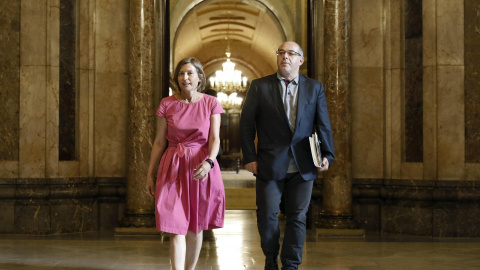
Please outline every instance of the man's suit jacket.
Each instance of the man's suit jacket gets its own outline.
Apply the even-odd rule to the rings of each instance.
[[[334,151],[333,140],[323,84],[299,74],[297,117],[295,125],[295,132],[292,134],[282,100],[279,81],[276,74],[257,79],[252,81],[243,106],[240,123],[241,141],[244,165],[257,160],[258,168],[257,178],[268,180],[282,180],[286,175],[289,164],[289,150],[291,150],[300,174],[304,180],[314,180],[317,176],[317,169],[314,164],[310,150],[309,138],[312,134],[315,127],[321,142],[322,156],[327,158],[331,167],[334,159]],[[257,150],[254,144],[256,133],[258,137]]]

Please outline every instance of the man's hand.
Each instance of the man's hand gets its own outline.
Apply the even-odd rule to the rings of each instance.
[[[255,160],[254,162],[251,162],[245,165],[246,170],[254,174],[255,175],[257,174],[257,170],[258,164]]]
[[[329,168],[329,163],[327,159],[325,158],[324,157],[322,161],[322,165],[319,169],[319,171],[327,171]]]

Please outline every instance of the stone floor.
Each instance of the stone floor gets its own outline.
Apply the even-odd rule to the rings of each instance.
[[[226,210],[235,210],[239,209],[248,210],[256,209],[255,198],[255,185],[256,179],[253,174],[247,171],[242,169],[237,173],[234,171],[222,171],[222,178],[224,183],[226,200]]]
[[[34,270],[61,269],[71,270],[136,269],[169,269],[168,242],[157,236],[116,236],[110,232],[44,236],[0,235],[0,270],[17,269]],[[345,270],[390,269],[398,270],[453,269],[480,269],[480,239],[441,239],[389,236],[371,236],[351,238],[318,237],[313,230],[308,232],[304,253],[304,260],[299,269]],[[197,269],[202,270],[220,269],[227,270],[263,269],[264,260],[260,247],[256,226],[255,210],[226,210],[225,228],[212,231],[214,235],[204,242]]]

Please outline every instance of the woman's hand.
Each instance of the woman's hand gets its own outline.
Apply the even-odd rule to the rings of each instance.
[[[157,130],[154,142],[153,143],[151,155],[148,170],[146,183],[144,192],[148,194],[149,196],[154,197],[155,195],[155,185],[154,180],[156,176],[156,171],[158,167],[159,162],[167,144],[166,133],[167,135],[167,122],[164,117],[158,116],[157,119]]]
[[[205,161],[201,163],[194,169],[194,174],[193,176],[194,180],[198,180],[201,179],[202,181],[202,182],[206,179],[211,168],[210,164],[206,161]]]
[[[145,187],[145,194],[146,192],[149,196],[154,197],[155,195],[155,186],[154,182],[153,177],[149,176],[148,175]]]

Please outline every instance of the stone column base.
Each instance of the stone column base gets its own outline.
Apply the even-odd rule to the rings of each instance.
[[[156,229],[155,227],[119,227],[115,228],[115,235],[118,236],[141,236],[145,235],[152,236],[159,236],[164,240],[168,240],[168,234],[157,230]]]
[[[331,229],[317,228],[316,233],[317,236],[340,237],[361,237],[361,238],[365,237],[365,230],[363,229]]]
[[[126,214],[122,222],[122,227],[127,227],[125,228],[134,227],[140,228],[139,227],[155,228],[155,218],[154,214],[140,214],[136,213],[138,214]]]
[[[158,237],[163,241],[168,241],[170,240],[169,233],[159,231],[154,227],[118,227],[116,228],[115,229],[115,236],[147,236],[152,237],[150,236]],[[203,241],[215,241],[216,239],[215,234],[214,236],[213,230],[204,230],[203,233]]]
[[[330,214],[320,213],[320,216],[319,227],[323,229],[357,229],[358,227],[356,223],[354,221],[354,216],[352,215],[334,215]]]

